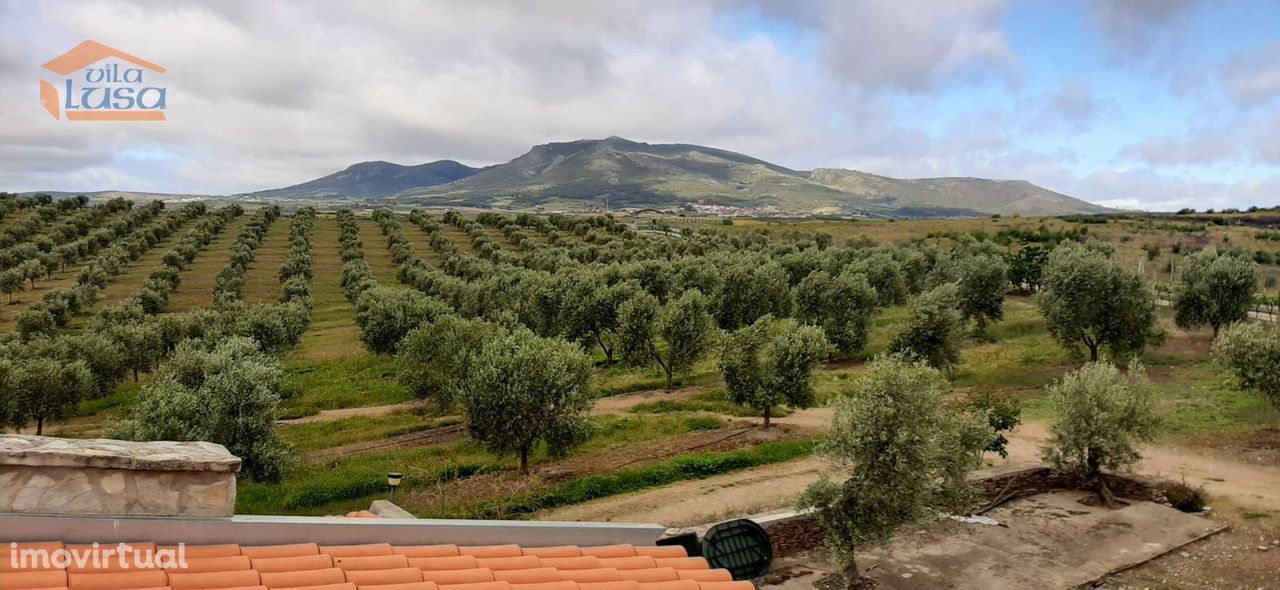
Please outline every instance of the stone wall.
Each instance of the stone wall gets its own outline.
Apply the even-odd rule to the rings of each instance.
[[[82,440],[22,435],[0,435],[0,513],[133,516],[231,516],[234,510],[237,474],[241,461],[220,445],[204,442],[132,442],[102,439]]]

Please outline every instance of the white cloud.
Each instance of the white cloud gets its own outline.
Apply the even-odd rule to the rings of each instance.
[[[1280,95],[1280,70],[1275,65],[1280,62],[1280,42],[1235,55],[1224,64],[1221,70],[1220,77],[1224,89],[1233,100],[1242,105],[1256,105],[1263,104]]]

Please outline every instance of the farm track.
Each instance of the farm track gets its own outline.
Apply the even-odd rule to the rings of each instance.
[[[363,245],[366,259],[373,271],[375,277],[383,286],[391,286],[398,285],[397,272],[395,265],[387,245],[387,238],[383,236],[377,224],[368,218],[358,218],[357,223],[359,231],[359,237]]]
[[[240,232],[247,223],[251,215],[246,213],[228,223],[222,231],[181,273],[181,283],[169,298],[168,312],[182,312],[211,306],[213,301],[213,289],[218,275],[231,259],[231,248]]]
[[[246,270],[245,276],[243,301],[248,304],[276,303],[281,294],[281,287],[278,277],[278,273],[288,256],[290,247],[289,234],[292,218],[280,217],[269,227],[255,253],[255,257]]]
[[[673,526],[689,526],[736,516],[743,516],[792,506],[798,494],[828,470],[827,464],[818,457],[807,457],[784,463],[602,499],[539,513],[536,518],[548,520],[602,520],[624,522],[657,522]],[[1265,511],[1280,511],[1280,471],[1239,459],[1237,453],[1196,449],[1178,445],[1145,445],[1142,450],[1144,458],[1134,471],[1143,475],[1186,482],[1194,486],[1203,485],[1213,499],[1223,499],[1236,506]],[[1039,464],[1039,446],[1047,437],[1047,423],[1031,422],[1022,425],[1009,436],[1009,459],[994,461],[993,469]],[[776,419],[777,423],[809,427],[830,422],[830,411],[825,409],[803,410],[785,418]]]
[[[413,432],[374,441],[368,441],[303,453],[298,456],[304,461],[321,462],[355,454],[396,450],[445,444],[465,439],[467,435],[465,425],[453,425]]]
[[[324,361],[350,357],[364,353],[364,349],[359,340],[359,329],[354,320],[354,310],[341,287],[342,273],[342,261],[340,256],[339,231],[336,220],[331,216],[318,216],[313,229],[312,242],[312,266],[314,278],[311,283],[311,294],[315,305],[310,326],[288,358],[288,364]]]
[[[605,415],[622,413],[640,404],[663,400],[685,400],[714,388],[710,386],[689,386],[668,391],[664,389],[647,390],[601,398],[597,402],[591,415]],[[336,420],[360,416],[380,416],[408,410],[418,406],[420,402],[410,401],[393,404],[324,410],[316,414],[303,417],[276,421],[277,425],[293,425]]]

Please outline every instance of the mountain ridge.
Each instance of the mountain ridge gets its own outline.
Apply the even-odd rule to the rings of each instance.
[[[448,159],[410,167],[378,161],[360,163],[333,174],[293,186],[249,193],[253,197],[394,199],[397,203],[481,207],[571,206],[666,207],[691,203],[793,213],[931,216],[1006,214],[1045,215],[1106,212],[1110,210],[1022,180],[955,177],[900,179],[849,169],[819,168],[809,171],[795,170],[737,152],[691,144],[651,144],[612,136],[602,139],[585,139],[539,144],[506,163],[476,169]]]

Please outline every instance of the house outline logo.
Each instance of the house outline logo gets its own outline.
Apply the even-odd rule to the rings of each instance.
[[[56,120],[63,116],[72,121],[165,121],[165,104],[167,88],[143,85],[144,71],[163,74],[167,69],[152,62],[92,40],[87,40],[43,65],[45,69],[65,77],[62,83],[65,92],[60,93],[58,87],[44,79],[40,80],[40,104]],[[102,67],[91,67],[106,59],[116,59],[127,67],[115,63]],[[78,88],[76,81],[83,82]]]

